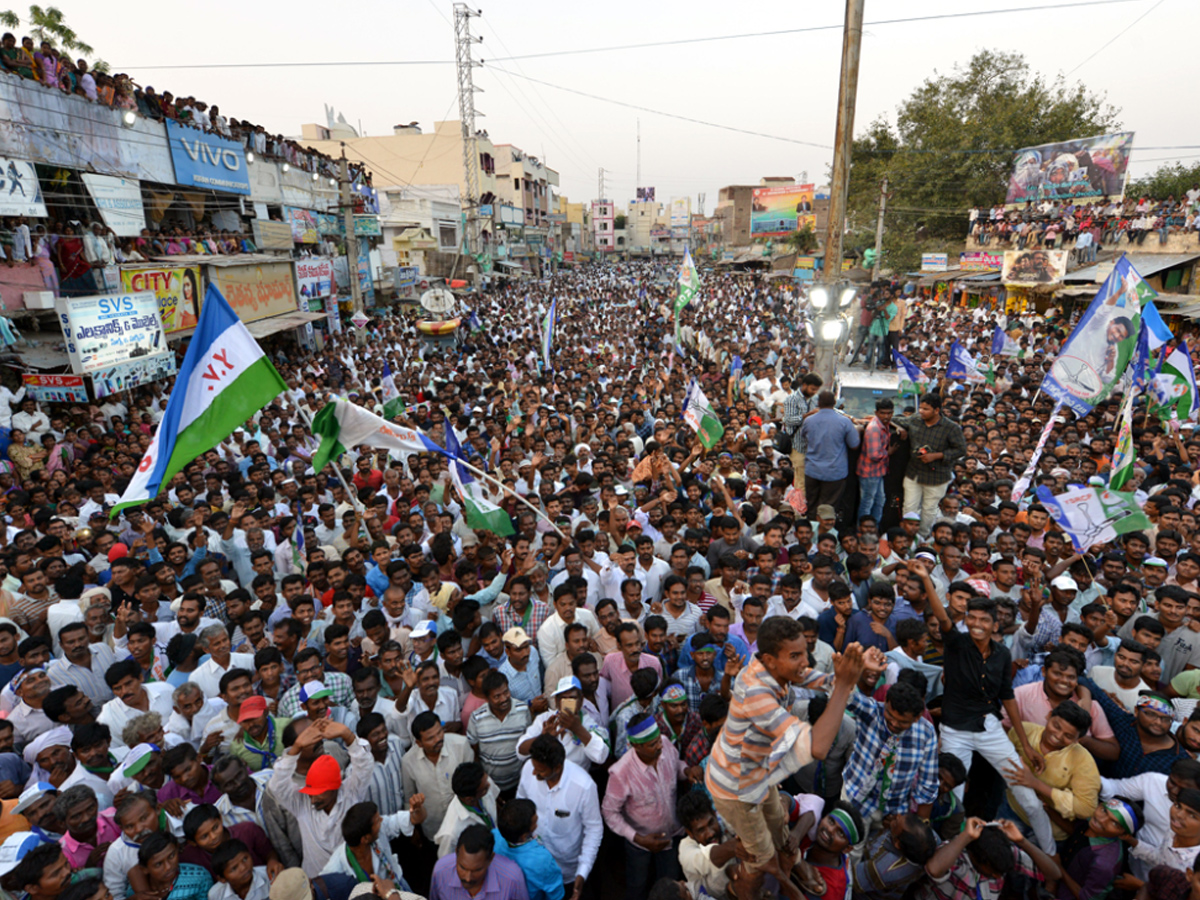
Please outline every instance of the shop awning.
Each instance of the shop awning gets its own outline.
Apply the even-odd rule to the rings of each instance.
[[[1189,253],[1128,253],[1124,254],[1135,270],[1144,278],[1148,278],[1160,272],[1182,265],[1191,264],[1200,259],[1200,253],[1191,252]],[[1068,272],[1065,277],[1065,282],[1102,282],[1111,270],[1115,260]]]
[[[326,314],[322,312],[298,311],[249,323],[245,326],[255,338],[263,338],[269,335],[303,326],[307,323],[326,318]]]

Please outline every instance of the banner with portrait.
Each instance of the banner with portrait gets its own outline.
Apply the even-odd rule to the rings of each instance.
[[[1118,200],[1123,197],[1134,132],[1121,132],[1024,148],[1015,153],[1006,199],[1007,205],[1022,205],[1029,202],[1080,200]]]
[[[1005,251],[1002,267],[1001,280],[1006,285],[1030,287],[1054,285],[1061,282],[1065,276],[1068,254],[1067,250],[1052,250],[1036,248],[1027,250]]]
[[[752,203],[750,221],[750,237],[787,235],[803,229],[807,225],[815,228],[814,199],[814,184],[754,188],[752,192]]]

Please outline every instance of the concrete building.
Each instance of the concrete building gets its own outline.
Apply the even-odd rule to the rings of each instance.
[[[600,253],[607,253],[612,252],[616,249],[615,234],[615,205],[612,201],[604,200],[596,200],[591,203],[592,211],[592,227],[595,252]]]
[[[459,262],[458,275],[462,275],[463,267],[457,259],[462,238],[462,210],[458,184],[384,188],[380,193],[380,226],[385,246],[395,249],[398,266],[417,266],[425,276],[448,277],[454,272],[455,264]]]

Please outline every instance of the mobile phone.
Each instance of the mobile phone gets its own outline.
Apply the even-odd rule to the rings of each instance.
[[[567,712],[573,715],[577,715],[579,708],[579,702],[578,698],[570,697],[572,698],[565,698],[560,702],[559,707],[560,711]]]

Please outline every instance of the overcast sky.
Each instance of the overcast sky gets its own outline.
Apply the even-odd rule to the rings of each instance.
[[[361,0],[345,4],[299,0],[290,3],[214,0],[193,4],[122,0],[118,15],[111,4],[59,0],[66,19],[118,71],[128,71],[138,82],[218,104],[226,115],[260,122],[273,132],[296,135],[304,122],[323,122],[326,102],[368,134],[386,134],[396,123],[457,118],[452,4],[441,0]],[[843,11],[839,2],[611,0],[607,3],[549,0],[487,0],[471,27],[485,38],[476,56],[529,78],[673,114],[819,145],[833,144]],[[1200,149],[1140,150],[1200,143],[1190,110],[1178,102],[1190,88],[1193,62],[1181,37],[1200,32],[1200,4],[1190,0],[1136,0],[964,18],[870,25],[885,20],[1042,5],[1036,1],[867,0],[855,133],[881,114],[893,118],[898,104],[934,70],[947,72],[982,48],[1022,51],[1035,71],[1070,72],[1119,108],[1124,127],[1135,132],[1134,175],[1153,169],[1163,157],[1200,159]],[[705,192],[710,213],[721,185],[756,182],[764,175],[790,175],[821,183],[831,155],[826,149],[714,128],[591,99],[499,72],[491,65],[476,70],[477,106],[493,141],[521,146],[561,172],[561,191],[574,201],[596,197],[598,168],[605,167],[608,197],[623,203],[633,197],[637,170],[636,132],[641,117],[641,184],[655,186],[659,200]],[[500,57],[832,25],[828,30],[499,62]],[[349,61],[442,60],[440,65],[322,66],[251,68],[156,68],[180,64],[345,62]],[[1112,45],[1085,63],[1086,58],[1110,40]]]

